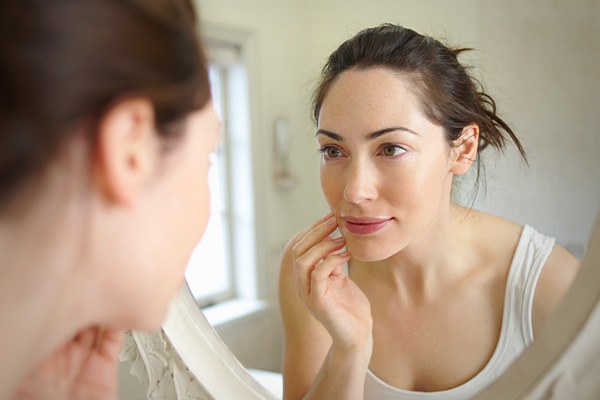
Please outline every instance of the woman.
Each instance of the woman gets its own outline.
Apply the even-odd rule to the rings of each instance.
[[[500,150],[511,140],[525,158],[521,144],[508,125],[496,114],[494,101],[477,86],[456,58],[464,50],[447,48],[438,41],[399,26],[385,25],[362,31],[341,45],[328,59],[314,97],[314,114],[321,157],[321,186],[332,212],[296,236],[285,249],[280,276],[280,299],[285,331],[284,392],[285,399],[396,399],[429,398],[462,399],[471,397],[496,378],[531,341],[568,287],[577,270],[577,259],[532,228],[450,203],[453,178],[469,171],[481,151],[490,146]],[[337,228],[342,235],[335,240],[331,236]]]
[[[207,174],[209,158],[219,139],[219,124],[213,111],[204,55],[197,36],[196,18],[190,0],[63,0],[43,1],[25,0],[0,4],[0,272],[0,355],[0,398],[99,399],[117,398],[118,355],[124,329],[156,329],[163,322],[169,301],[182,283],[187,259],[204,230],[208,212]]]

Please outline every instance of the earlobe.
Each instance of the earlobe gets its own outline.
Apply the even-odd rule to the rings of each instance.
[[[452,161],[452,166],[450,171],[455,175],[463,175],[468,172],[471,166],[475,161],[477,156],[479,137],[479,128],[477,124],[470,124],[464,128],[459,138],[455,142],[453,150],[454,154],[454,158]]]
[[[156,153],[156,139],[154,131],[154,112],[152,104],[147,100],[139,98],[122,100],[112,107],[102,118],[98,127],[94,169],[99,189],[106,200],[123,205],[132,206],[136,203],[140,192],[149,175],[154,168]]]

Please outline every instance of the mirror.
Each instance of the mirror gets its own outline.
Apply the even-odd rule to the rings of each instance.
[[[360,29],[387,21],[396,22],[455,44],[476,48],[465,59],[478,67],[474,71],[496,100],[500,111],[516,129],[530,157],[530,167],[524,166],[513,149],[502,155],[487,154],[487,190],[478,196],[475,206],[522,223],[526,223],[551,236],[578,257],[583,258],[600,200],[600,162],[597,155],[600,151],[600,136],[595,130],[600,81],[592,79],[600,68],[600,58],[592,51],[599,46],[598,4],[593,0],[583,0],[573,4],[543,4],[510,0],[505,2],[468,0],[449,2],[394,0],[376,0],[369,2],[331,0],[292,0],[284,2],[225,0],[198,0],[204,26],[221,32],[232,31],[244,36],[248,49],[249,96],[253,99],[251,129],[253,137],[256,237],[256,263],[261,281],[253,295],[266,301],[266,311],[252,322],[256,327],[246,329],[236,328],[221,333],[243,364],[270,370],[279,360],[276,351],[264,359],[266,345],[279,349],[276,286],[279,254],[285,242],[297,231],[327,211],[318,182],[318,163],[313,135],[314,128],[308,117],[309,95],[324,60],[336,46]],[[271,132],[274,122],[281,117],[287,118],[294,134],[290,149],[289,169],[298,179],[294,187],[282,191],[272,183],[273,161],[269,156],[273,145]],[[230,361],[225,368],[237,369],[227,349],[212,344]],[[240,348],[249,341],[254,344],[251,353]],[[253,385],[244,378],[241,386]],[[188,340],[184,346],[194,346]]]

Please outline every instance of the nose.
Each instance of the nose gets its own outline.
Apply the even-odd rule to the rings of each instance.
[[[358,160],[354,160],[346,171],[345,178],[344,199],[350,203],[357,204],[376,199],[378,194],[377,185],[377,174],[374,168],[367,162],[362,162]]]

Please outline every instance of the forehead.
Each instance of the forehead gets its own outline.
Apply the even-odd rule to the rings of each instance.
[[[361,70],[357,69],[348,70],[340,74],[332,84],[324,100],[320,111],[318,125],[323,129],[352,130],[359,129],[375,130],[395,124],[414,128],[428,122],[421,110],[419,98],[416,94],[414,84],[410,77],[384,67],[378,67]]]

